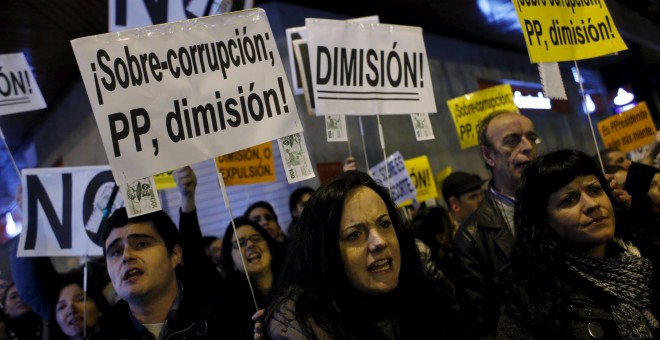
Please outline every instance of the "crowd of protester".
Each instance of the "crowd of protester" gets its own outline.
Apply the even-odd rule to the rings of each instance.
[[[106,219],[99,234],[104,257],[88,259],[84,267],[63,275],[57,272],[48,258],[17,258],[15,243],[11,252],[12,275],[0,275],[0,339],[531,339],[656,339],[660,337],[660,172],[650,156],[642,163],[632,162],[619,150],[608,149],[594,156],[575,150],[556,150],[540,156],[536,146],[541,142],[530,119],[514,112],[495,112],[482,121],[478,135],[480,154],[491,175],[487,182],[475,174],[457,171],[444,180],[442,190],[445,207],[428,205],[416,208],[410,221],[405,221],[385,188],[358,169],[353,158],[347,159],[343,173],[319,188],[302,187],[292,192],[289,203],[292,221],[285,233],[270,202],[254,201],[242,215],[228,222],[224,235],[202,235],[195,205],[197,178],[190,166],[172,172],[182,200],[178,227],[163,210],[131,218],[122,207]]]

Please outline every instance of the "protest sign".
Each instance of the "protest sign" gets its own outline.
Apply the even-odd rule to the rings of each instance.
[[[435,138],[430,120],[428,113],[411,113],[411,118],[413,126],[415,132],[416,140],[419,141],[430,140]]]
[[[306,24],[313,84],[317,115],[332,114],[372,115],[379,114],[408,114],[412,112],[436,112],[436,108],[426,51],[421,28],[417,27],[380,24],[364,24],[356,22],[320,19],[307,19]]]
[[[46,104],[23,53],[13,53],[0,55],[0,115],[31,111],[46,108]]]
[[[421,156],[409,160],[405,160],[405,167],[410,176],[410,178],[414,185],[417,194],[416,198],[417,202],[423,202],[427,200],[437,198],[438,194],[435,183],[435,181],[429,161],[427,156]],[[411,201],[405,201],[402,205],[408,205],[412,203]]]
[[[529,54],[531,63],[579,60],[596,57],[613,53],[627,49],[625,44],[614,23],[604,0],[514,0],[513,2],[518,16]]]
[[[505,84],[492,87],[448,100],[447,104],[452,115],[455,125],[461,148],[464,149],[474,146],[478,144],[478,132],[481,121],[490,114],[496,111],[506,111],[518,112],[518,109],[514,103],[512,89],[509,84]]]
[[[102,219],[124,204],[119,193],[113,190],[115,186],[110,167],[105,166],[84,167],[25,169],[22,174],[24,225],[19,241],[18,256],[60,256],[103,255],[103,250],[97,243],[97,235]]]
[[[642,102],[633,108],[620,114],[615,115],[597,123],[599,132],[604,144],[608,148],[619,148],[622,152],[627,152],[653,142],[655,138],[656,128],[647,106],[645,102]]]
[[[316,113],[313,92],[313,85],[311,68],[309,58],[309,53],[307,41],[304,39],[298,39],[293,42],[295,55],[298,62],[298,73],[300,77],[308,115],[315,116]]]
[[[298,65],[303,61],[299,58],[298,58],[294,51],[294,42],[298,40],[306,40],[306,32],[305,27],[294,27],[290,28],[287,28],[285,32],[287,39],[287,46],[291,76],[292,86],[295,94],[300,95],[304,93],[303,85],[301,77],[301,73],[298,72]]]
[[[397,151],[370,169],[370,173],[376,182],[381,185],[389,188],[392,198],[397,205],[401,205],[407,200],[413,200],[417,195],[415,185],[412,181],[406,168],[404,159],[399,151]],[[389,183],[388,180],[388,171],[389,173]]]
[[[287,47],[290,66],[292,86],[296,95],[300,95],[304,93],[304,89],[302,79],[302,74],[297,69],[302,61],[294,51],[294,41],[303,39],[305,42],[307,38],[306,27],[297,27],[287,28],[285,32],[287,39]],[[372,23],[378,23],[380,18],[376,15],[372,16],[358,18],[347,20],[349,21],[365,23],[365,24]],[[308,64],[309,60],[306,61]]]
[[[110,164],[116,181],[121,184],[126,183],[259,144],[302,131],[294,101],[265,12],[260,9],[256,9],[76,39],[72,44]]]
[[[276,180],[276,175],[275,162],[273,156],[273,146],[272,142],[268,142],[215,158],[217,169],[221,172],[224,179],[224,183],[228,186],[236,185],[272,182]]]

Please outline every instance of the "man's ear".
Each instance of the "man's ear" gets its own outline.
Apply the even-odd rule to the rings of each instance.
[[[460,211],[460,205],[457,197],[453,196],[450,196],[448,202],[450,211],[457,213],[461,212]]]
[[[494,161],[494,156],[492,151],[489,147],[485,146],[480,146],[481,153],[482,157],[484,160],[488,165],[488,166],[493,167],[495,162]]]
[[[177,244],[173,246],[172,253],[170,256],[171,263],[173,267],[174,268],[175,268],[182,263],[182,259],[183,251],[180,245],[178,244]]]

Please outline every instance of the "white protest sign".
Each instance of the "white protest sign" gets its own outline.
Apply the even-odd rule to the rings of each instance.
[[[320,19],[307,19],[306,23],[316,111],[318,115],[333,114],[370,115],[381,114],[408,114],[412,112],[437,112],[436,108],[427,56],[421,28],[417,27],[380,24],[364,24],[356,22]]]
[[[23,231],[20,235],[18,256],[78,256],[87,255],[94,256],[103,254],[103,249],[94,243],[103,217],[123,205],[120,192],[114,191],[115,183],[109,166],[91,166],[85,167],[26,169],[22,171],[23,203]]]
[[[303,27],[294,27],[286,29],[287,45],[288,54],[290,66],[292,86],[296,95],[300,95],[304,93],[303,81],[302,76],[297,69],[297,65],[303,61],[295,55],[294,42],[301,39],[307,40],[306,29],[303,25]],[[354,22],[358,22],[366,24],[371,23],[379,23],[379,17],[375,15],[373,16],[364,17],[347,20]]]
[[[251,10],[117,32],[73,40],[72,44],[116,183],[123,184],[303,131],[294,101],[265,12],[260,9]]]
[[[0,55],[0,115],[30,111],[42,109],[47,107],[42,95],[23,53],[13,53]]]
[[[387,169],[386,171],[385,159],[370,169],[370,172],[375,181],[381,185],[390,188],[390,193],[395,203],[399,205],[409,199],[414,200],[417,195],[415,185],[412,181],[406,168],[404,159],[398,150],[386,159],[387,163]],[[387,171],[389,171],[389,186],[388,183]]]

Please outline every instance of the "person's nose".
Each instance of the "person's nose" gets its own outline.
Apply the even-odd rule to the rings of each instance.
[[[134,260],[134,255],[133,250],[129,247],[125,247],[123,251],[122,260],[125,263]]]
[[[522,136],[520,144],[521,150],[521,152],[527,155],[531,154],[535,149],[536,147],[536,140],[532,140],[526,136]]]
[[[597,211],[600,207],[600,205],[596,199],[585,193],[583,193],[582,196],[584,212],[587,214],[592,213],[590,212]]]
[[[373,230],[369,235],[368,244],[368,248],[370,252],[378,252],[386,248],[387,244],[384,237],[379,230]]]

